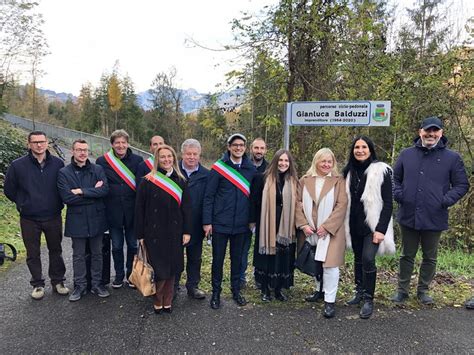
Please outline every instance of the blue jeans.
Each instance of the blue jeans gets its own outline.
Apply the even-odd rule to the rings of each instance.
[[[244,238],[243,244],[242,255],[242,256],[240,272],[240,281],[246,281],[246,272],[248,265],[248,257],[251,244],[252,237],[253,236],[249,235]]]
[[[138,243],[134,233],[134,228],[129,226],[119,227],[121,228],[113,227],[109,228],[112,244],[112,254],[114,263],[115,275],[115,279],[122,282],[125,276],[124,265],[124,240],[126,241],[127,247],[126,263],[127,275],[126,273],[127,279],[130,274],[132,270],[134,256],[137,252]]]
[[[213,257],[212,262],[212,283],[213,293],[220,293],[222,289],[221,285],[223,277],[223,268],[228,240],[230,243],[231,278],[231,289],[234,294],[240,291],[240,269],[241,265],[243,244],[245,238],[249,238],[249,233],[235,234],[223,234],[214,232],[212,238],[212,253]]]

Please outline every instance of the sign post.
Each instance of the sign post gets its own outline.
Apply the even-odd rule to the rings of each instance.
[[[286,104],[286,109],[284,139],[284,143],[285,149],[289,149],[289,126],[390,126],[391,101],[316,101],[314,102],[291,102]]]

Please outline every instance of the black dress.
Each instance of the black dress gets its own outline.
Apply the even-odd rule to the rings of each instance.
[[[276,242],[276,255],[259,254],[259,233],[262,196],[264,182],[262,178],[256,184],[255,188],[257,191],[254,196],[253,204],[255,209],[256,217],[256,235],[254,247],[254,256],[253,260],[255,281],[263,286],[267,285],[271,288],[277,289],[290,288],[294,283],[294,267],[296,248],[296,243],[290,243],[288,247]],[[285,181],[285,173],[279,173],[277,183],[275,188],[276,198],[276,231],[278,231],[282,212],[282,207],[284,202],[282,199],[282,192]]]

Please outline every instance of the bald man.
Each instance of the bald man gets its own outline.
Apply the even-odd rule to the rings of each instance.
[[[150,140],[150,145],[149,150],[152,155],[151,157],[143,161],[138,167],[136,176],[137,182],[137,187],[140,184],[144,176],[148,174],[151,170],[153,165],[154,157],[153,157],[155,152],[157,148],[165,144],[163,137],[162,137],[158,135],[154,135]]]

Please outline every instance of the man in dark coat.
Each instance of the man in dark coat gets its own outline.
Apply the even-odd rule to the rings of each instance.
[[[189,296],[195,299],[205,299],[205,293],[198,288],[201,277],[202,249],[203,245],[204,233],[202,226],[203,199],[209,173],[209,170],[200,164],[201,148],[200,142],[195,139],[186,139],[181,146],[181,151],[182,159],[179,163],[180,170],[187,180],[187,184],[192,202],[193,220],[191,239],[185,248],[187,257],[186,268],[186,273],[187,277],[186,284],[187,292]],[[181,275],[177,275],[175,287],[175,293],[178,289]]]
[[[5,181],[4,190],[6,197],[15,203],[20,214],[21,233],[27,254],[27,265],[32,277],[30,283],[33,287],[32,298],[38,300],[44,297],[45,281],[42,274],[41,253],[41,233],[43,232],[45,236],[49,253],[49,275],[54,291],[62,295],[68,295],[69,289],[64,284],[65,266],[62,256],[62,225],[61,212],[63,205],[56,186],[58,173],[64,164],[60,159],[51,155],[47,149],[48,145],[48,140],[45,133],[40,131],[33,131],[28,136],[28,154],[12,162],[7,172]]]
[[[110,151],[97,159],[96,163],[104,168],[109,186],[109,193],[105,199],[106,209],[106,216],[112,243],[112,253],[115,271],[115,278],[112,284],[112,288],[119,288],[123,286],[124,277],[128,277],[131,273],[134,255],[137,253],[137,240],[134,231],[134,219],[136,188],[136,175],[138,166],[143,160],[143,158],[133,153],[129,147],[129,136],[125,130],[117,130],[112,133],[110,140],[112,147]],[[124,239],[127,245],[126,268],[126,275],[124,268]],[[135,286],[129,284],[130,288]]]
[[[73,142],[71,164],[61,169],[58,178],[58,189],[63,201],[67,206],[64,236],[72,238],[74,283],[74,290],[68,298],[72,302],[80,300],[82,295],[87,293],[86,243],[89,243],[91,258],[91,292],[101,297],[108,297],[109,293],[102,284],[102,241],[103,233],[107,230],[107,226],[103,198],[107,195],[109,188],[103,168],[90,162],[88,158],[88,143],[84,140],[80,139]]]
[[[139,185],[143,179],[144,176],[148,174],[151,170],[153,165],[154,159],[154,154],[157,148],[164,145],[165,143],[163,137],[162,137],[158,135],[154,135],[150,140],[150,145],[149,150],[152,155],[152,156],[145,160],[141,162],[138,166],[136,176],[137,186],[140,186]]]
[[[447,139],[443,135],[443,125],[440,119],[436,117],[430,117],[423,120],[414,146],[402,151],[394,167],[394,199],[400,204],[397,218],[401,228],[402,240],[402,251],[400,259],[398,290],[391,300],[396,303],[403,303],[408,298],[410,281],[414,266],[414,261],[420,242],[423,255],[423,259],[420,268],[417,290],[417,297],[422,304],[433,304],[433,299],[428,294],[429,286],[436,272],[437,253],[441,232],[448,229],[448,208],[456,203],[468,191],[469,185],[463,161],[459,154],[447,148]]]
[[[265,159],[265,155],[267,151],[265,140],[262,138],[258,137],[251,143],[250,148],[250,159],[252,163],[256,169],[258,175],[262,176],[266,169],[268,163]],[[245,238],[242,254],[242,258],[240,274],[240,285],[241,289],[245,288],[247,283],[246,276],[246,272],[248,265],[248,256],[250,248],[252,238]],[[251,234],[255,234],[253,230]]]
[[[246,146],[246,138],[241,134],[237,133],[230,136],[227,141],[228,150],[219,161],[214,164],[210,173],[206,188],[203,206],[203,226],[206,236],[212,235],[213,258],[212,263],[212,285],[213,291],[210,304],[213,309],[220,309],[220,297],[225,253],[228,241],[230,241],[231,279],[231,287],[234,299],[239,306],[245,305],[246,301],[240,292],[240,269],[244,242],[245,238],[250,238],[249,218],[250,210],[249,198],[250,194],[250,187],[256,173],[256,169],[245,154]]]

